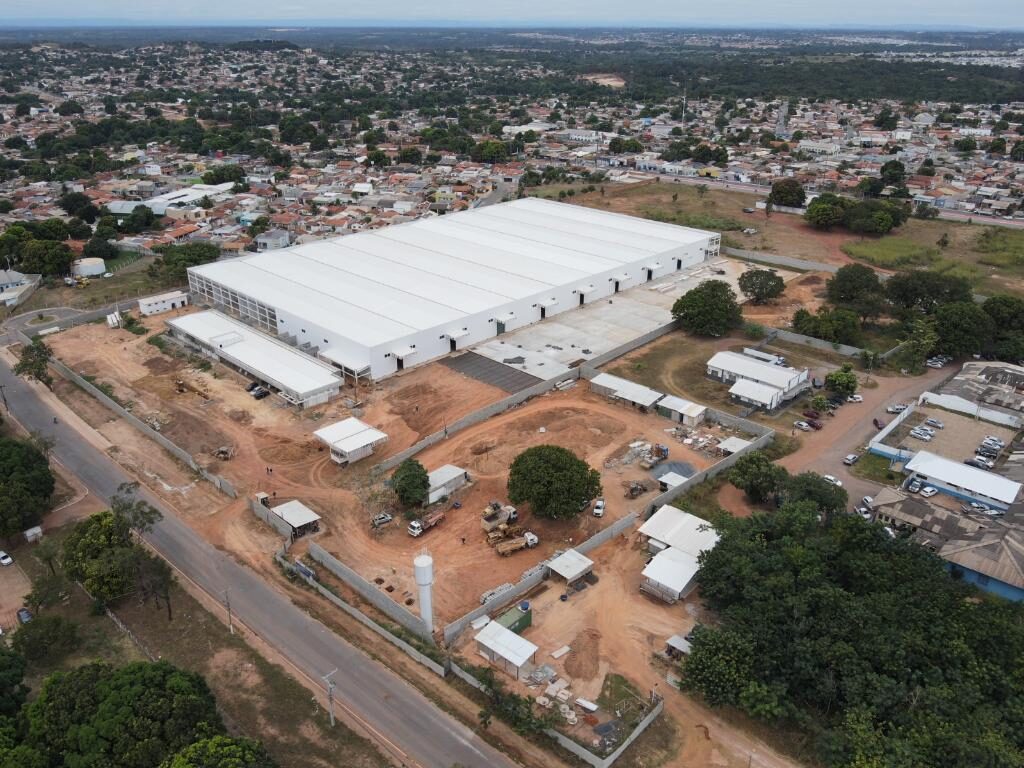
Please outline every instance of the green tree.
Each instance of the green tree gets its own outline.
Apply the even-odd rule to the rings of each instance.
[[[741,274],[738,280],[738,286],[741,292],[755,304],[762,304],[781,295],[784,291],[785,285],[783,278],[773,270],[763,269],[750,269]]]
[[[55,486],[55,480],[46,457],[30,441],[0,436],[0,537],[6,538],[38,524],[50,506],[50,499]]]
[[[973,302],[957,302],[941,306],[935,311],[936,329],[938,335],[937,350],[954,357],[961,357],[982,352],[990,346],[995,334],[995,323],[982,307]]]
[[[28,728],[26,743],[47,755],[51,765],[106,766],[110,768],[140,768],[159,765],[166,759],[193,743],[224,732],[214,699],[202,677],[162,661],[132,663],[116,669],[104,664],[93,663],[52,675],[44,682],[39,697],[27,707],[26,718]]]
[[[886,185],[899,186],[903,184],[906,178],[906,169],[902,162],[898,160],[890,160],[883,164],[880,171],[882,180]]]
[[[935,319],[931,317],[918,317],[912,322],[909,336],[906,345],[908,365],[911,372],[917,373],[922,370],[927,357],[934,351],[939,340]]]
[[[727,283],[717,280],[707,280],[678,298],[672,306],[672,315],[684,329],[697,335],[719,337],[742,324],[742,315],[735,293]]]
[[[694,632],[691,651],[681,665],[683,684],[687,689],[699,692],[710,706],[738,705],[741,692],[747,687],[754,665],[754,645],[745,633],[727,630],[709,630],[702,627]]]
[[[811,408],[822,413],[829,408],[829,400],[823,395],[819,394],[814,396],[811,400]]]
[[[53,662],[64,658],[78,647],[80,643],[76,624],[62,617],[45,615],[35,617],[32,621],[21,626],[13,636],[12,647],[14,651],[30,662]]]
[[[773,182],[770,192],[767,199],[775,206],[802,207],[806,199],[806,194],[802,186],[798,180],[794,178],[786,178]]]
[[[841,395],[848,397],[856,392],[858,384],[857,378],[850,363],[844,363],[841,368],[827,374],[825,378],[825,387],[829,390]]]
[[[1000,331],[1024,331],[1024,299],[1004,294],[997,294],[987,298],[981,305],[985,313],[992,319],[996,329]]]
[[[740,457],[729,472],[729,481],[738,488],[744,491],[747,497],[755,503],[762,503],[782,489],[788,477],[788,472],[785,468],[775,464],[761,451],[754,451]]]
[[[214,185],[218,185],[228,183],[240,183],[244,181],[246,175],[244,170],[241,166],[234,164],[224,164],[212,167],[203,174],[202,178],[203,184]]]
[[[567,449],[552,445],[540,445],[529,448],[518,455],[512,463],[507,484],[510,501],[514,504],[529,503],[534,513],[547,519],[569,519],[579,514],[582,503],[591,501],[601,493],[600,473]]]
[[[391,480],[391,485],[402,504],[409,506],[421,504],[426,501],[429,490],[429,480],[427,471],[419,461],[411,458],[403,461],[396,469]]]
[[[272,759],[260,743],[248,739],[217,735],[191,744],[163,762],[160,768],[277,768],[277,764]]]
[[[805,221],[813,227],[822,230],[829,230],[843,223],[849,203],[847,200],[830,193],[825,193],[812,200],[807,206],[804,215]]]
[[[829,302],[838,305],[855,305],[867,298],[879,295],[883,289],[877,273],[871,268],[862,264],[848,264],[839,268],[836,272],[826,283],[826,294]]]
[[[970,283],[964,278],[952,275],[922,270],[912,270],[892,275],[885,283],[885,293],[896,309],[908,313],[914,310],[928,314],[934,313],[943,304],[972,302],[973,298]]]
[[[47,240],[37,240],[33,239],[25,243],[21,250],[21,259],[20,268],[26,272],[48,276],[65,275],[69,273],[72,259],[72,254],[68,246],[62,242]]]
[[[27,698],[28,689],[23,683],[26,665],[24,657],[10,649],[5,644],[0,644],[0,718],[10,718],[16,715]]]
[[[92,237],[85,245],[83,249],[83,256],[90,258],[99,258],[105,260],[112,260],[117,258],[119,254],[117,247],[111,243],[99,237]]]
[[[18,361],[13,369],[15,374],[27,379],[33,379],[43,384],[48,388],[52,388],[52,377],[49,372],[48,366],[52,353],[48,346],[39,338],[35,338],[29,346],[22,347]]]
[[[813,503],[814,507],[823,515],[828,516],[844,512],[848,502],[848,494],[846,490],[827,481],[819,474],[812,472],[805,472],[798,475],[793,476],[788,480],[784,491],[787,504],[799,504],[803,502]]]
[[[1011,149],[1010,154],[1011,159],[1016,162],[1024,162],[1024,140],[1016,142]]]
[[[123,520],[129,529],[140,535],[149,533],[156,523],[160,522],[163,517],[162,513],[148,502],[138,498],[138,491],[140,486],[139,482],[126,482],[119,485],[110,502],[110,509],[114,516]]]
[[[80,582],[93,597],[104,602],[112,601],[132,592],[135,586],[135,556],[128,521],[107,510],[96,514],[77,524],[64,541],[62,563],[64,571],[69,578]]]

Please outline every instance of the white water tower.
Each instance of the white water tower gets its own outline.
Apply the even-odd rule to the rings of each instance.
[[[432,600],[433,568],[433,558],[425,552],[414,558],[414,569],[415,579],[418,589],[420,608],[420,614],[428,632],[433,633]]]

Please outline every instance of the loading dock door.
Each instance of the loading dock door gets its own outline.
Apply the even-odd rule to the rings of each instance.
[[[583,306],[585,302],[585,295],[583,292],[579,292],[579,306]]]
[[[646,279],[648,282],[653,280],[653,269],[647,267],[646,272],[647,276]]]
[[[619,280],[615,280],[614,283],[614,293],[618,293],[620,289],[620,284]]]
[[[540,307],[540,319],[543,319],[542,320],[546,318],[546,307],[542,305]]]
[[[396,358],[397,364],[397,371],[402,371],[404,368],[404,360],[401,356]]]
[[[500,335],[505,334],[506,326],[504,321],[496,321],[496,334]]]
[[[681,270],[682,266],[682,259],[680,258],[676,260],[676,271]]]
[[[451,350],[453,352],[457,350],[457,340],[454,338],[450,338],[450,352]]]

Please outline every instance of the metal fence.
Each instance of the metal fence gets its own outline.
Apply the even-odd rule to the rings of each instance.
[[[72,370],[54,357],[49,363],[60,376],[74,383],[132,426],[180,460],[230,498],[236,498],[237,494],[233,486],[228,480],[210,472],[195,461],[192,455],[139,419],[93,384]],[[17,335],[23,344],[30,344],[31,340],[21,331],[16,331]]]
[[[385,593],[329,553],[316,543],[311,542],[308,549],[310,557],[328,570],[385,615],[403,627],[432,644],[435,642],[431,634],[427,629],[422,619],[394,601]]]
[[[299,578],[333,604],[374,632],[401,650],[416,661],[442,678],[447,675],[447,667],[428,657],[409,644],[333,593],[316,580],[299,571],[279,553],[275,553],[275,558],[280,565]]]

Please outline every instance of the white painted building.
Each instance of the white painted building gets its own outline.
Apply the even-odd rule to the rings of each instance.
[[[376,429],[356,418],[350,417],[317,430],[313,434],[329,447],[332,461],[344,466],[371,455],[376,447],[387,441],[389,435]]]
[[[904,470],[908,475],[936,488],[940,491],[962,500],[978,502],[990,507],[1004,510],[1020,497],[1022,485],[998,474],[963,464],[926,451],[919,451],[905,465]]]
[[[808,369],[800,370],[763,361],[750,356],[727,351],[715,353],[707,362],[707,375],[733,385],[729,391],[731,395],[742,401],[768,409],[772,409],[793,398],[810,386]]]
[[[350,376],[379,378],[599,299],[718,256],[719,234],[534,198],[525,199],[254,255],[189,268],[189,282],[193,299],[244,317],[262,329],[317,348],[317,355]]]
[[[144,316],[151,316],[189,305],[189,297],[186,292],[178,290],[157,295],[143,298],[138,301],[139,312]]]
[[[469,473],[465,470],[454,465],[446,464],[428,473],[429,488],[428,493],[428,503],[432,504],[449,495],[469,482]]]
[[[334,368],[252,328],[237,320],[215,311],[207,311],[186,315],[166,321],[171,335],[208,356],[221,361],[255,378],[272,389],[287,402],[305,407],[325,403],[340,392],[342,382]]]
[[[655,512],[639,529],[642,538],[646,539],[648,550],[656,554],[642,571],[640,590],[672,604],[687,595],[695,586],[694,579],[699,569],[699,557],[701,552],[713,549],[719,540],[718,534],[708,522],[673,506],[665,505]]]

